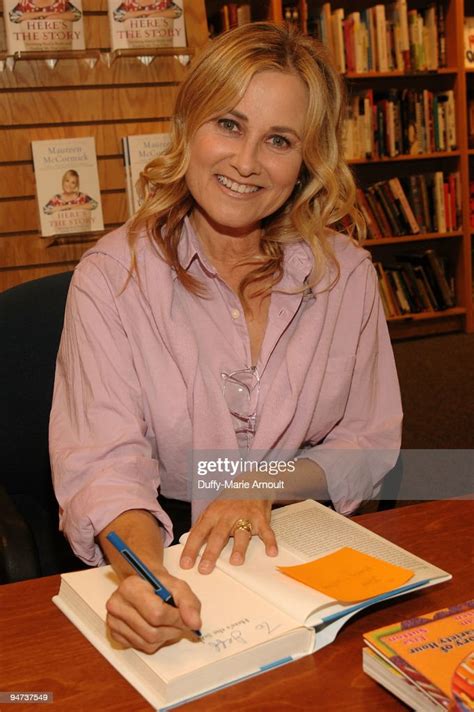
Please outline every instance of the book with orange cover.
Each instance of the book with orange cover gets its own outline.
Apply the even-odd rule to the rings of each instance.
[[[374,630],[364,635],[364,641],[369,647],[364,649],[363,663],[364,671],[406,702],[420,710],[459,710],[463,712],[474,709],[474,599],[467,602]]]

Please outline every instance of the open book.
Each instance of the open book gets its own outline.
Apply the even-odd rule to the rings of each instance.
[[[407,552],[350,520],[315,502],[307,501],[275,510],[272,515],[272,523],[279,545],[279,555],[273,558],[265,556],[263,543],[255,537],[250,543],[245,565],[238,567],[228,564],[230,545],[225,549],[212,575],[201,575],[195,570],[179,569],[179,560],[183,544],[165,550],[165,563],[170,572],[188,582],[202,602],[202,640],[184,639],[151,655],[132,650],[123,650],[108,638],[105,623],[106,613],[105,604],[118,582],[110,566],[62,575],[60,593],[53,598],[54,602],[125,678],[156,708],[165,708],[309,654],[332,642],[343,624],[357,611],[377,601],[449,579],[450,575]],[[297,565],[327,554],[345,545],[412,570],[414,574],[407,585],[377,597],[350,605],[345,605],[279,572],[275,567]]]

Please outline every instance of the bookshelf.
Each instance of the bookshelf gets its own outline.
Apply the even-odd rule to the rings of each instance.
[[[443,172],[446,182],[450,174],[460,174],[457,187],[459,224],[452,224],[449,229],[420,230],[417,234],[390,235],[376,239],[367,239],[364,245],[372,254],[374,261],[386,264],[396,263],[399,255],[416,255],[434,249],[441,260],[454,291],[454,306],[436,311],[425,307],[424,311],[388,317],[390,331],[394,339],[460,330],[474,331],[472,287],[472,237],[474,226],[470,228],[469,195],[469,176],[474,182],[474,143],[468,147],[467,97],[474,101],[474,70],[464,70],[463,28],[464,14],[474,16],[474,0],[447,0],[443,3],[445,31],[445,62],[436,68],[406,71],[405,67],[374,71],[372,67],[357,72],[347,65],[344,72],[350,98],[371,90],[375,97],[386,97],[390,92],[401,94],[405,89],[419,94],[430,93],[433,98],[440,93],[451,93],[456,106],[455,115],[456,145],[447,150],[438,145],[438,150],[427,150],[411,155],[406,150],[391,156],[371,154],[369,158],[354,157],[349,161],[359,186],[364,188],[396,177],[406,184],[414,174],[423,176],[423,180],[437,172]],[[288,7],[297,8],[300,26],[323,39],[325,33],[320,17],[327,16],[329,4],[320,1],[282,0],[278,3],[251,1],[252,19],[257,20],[279,12],[284,17]],[[336,11],[346,19],[354,11],[362,13],[378,4],[373,0],[335,0],[330,5],[329,16]],[[220,9],[227,3],[217,0],[206,0],[206,8],[213,21],[213,29],[219,32]],[[417,10],[421,15],[433,3],[428,0],[407,0],[408,10]],[[390,2],[383,2],[385,15],[390,16]],[[425,41],[425,60],[429,66],[430,52]],[[344,34],[346,58],[348,41]],[[333,45],[337,62],[337,46]]]

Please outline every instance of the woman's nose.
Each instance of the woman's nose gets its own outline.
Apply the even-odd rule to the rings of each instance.
[[[243,137],[241,141],[239,141],[231,161],[233,166],[241,176],[246,177],[260,174],[260,163],[259,146],[257,142],[248,137]]]

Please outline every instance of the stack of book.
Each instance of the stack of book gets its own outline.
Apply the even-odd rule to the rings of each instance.
[[[345,122],[345,156],[347,160],[392,157],[402,154],[412,155],[442,151],[451,151],[457,148],[454,94],[452,90],[437,92],[410,89],[398,90],[392,89],[387,92],[375,94],[371,88],[361,92],[352,97],[348,104],[348,112]]]
[[[367,223],[368,239],[378,239],[386,237],[409,235],[421,233],[448,233],[461,229],[461,200],[460,177],[458,172],[445,175],[440,171],[436,172],[412,175],[405,179],[394,178],[384,181],[379,181],[365,189],[357,188],[357,201]]]
[[[329,2],[323,4],[315,23],[316,35],[330,48],[340,72],[362,73],[371,71],[388,72],[395,70],[403,72],[435,70],[446,65],[446,50],[444,9],[441,3],[433,4],[421,10],[407,8],[407,0],[398,0],[387,5],[379,4],[369,8],[345,14],[342,7],[333,11]]]
[[[456,302],[451,282],[446,272],[445,264],[435,250],[429,249],[420,254],[413,253],[397,255],[395,263],[383,265],[379,262],[373,263],[378,274],[380,292],[385,313],[387,318],[416,313],[438,311],[454,307]]]
[[[457,710],[463,712],[474,709],[474,641],[473,637],[474,615],[474,600],[372,631],[364,635],[363,668],[367,674],[399,698],[412,709],[427,712],[447,710]]]

